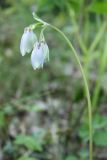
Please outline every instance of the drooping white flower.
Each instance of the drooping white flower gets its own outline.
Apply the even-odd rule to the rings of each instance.
[[[42,41],[43,42],[38,42],[36,43],[31,55],[31,62],[34,69],[38,69],[36,68],[40,69],[38,68],[43,68],[43,66],[44,62],[49,61],[49,49],[46,43]]]
[[[31,52],[35,43],[37,40],[37,38],[35,34],[31,28],[27,27],[27,29],[26,27],[22,36],[20,46],[20,50],[23,57],[26,53],[27,53]]]
[[[41,68],[43,68],[44,61],[44,57],[43,50],[41,43],[37,43],[39,42],[36,43],[31,55],[31,62],[34,69]]]

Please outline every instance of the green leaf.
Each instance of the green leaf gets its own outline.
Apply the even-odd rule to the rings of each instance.
[[[105,147],[107,147],[107,131],[97,131],[94,135],[94,140],[93,138],[95,145]]]
[[[78,158],[76,156],[72,155],[70,156],[69,156],[64,160],[78,160]]]
[[[103,128],[107,126],[107,117],[106,116],[102,116],[98,114],[96,114],[93,119],[93,128],[95,129],[99,129]]]
[[[17,159],[18,160],[37,160],[37,159],[25,156],[23,156]]]
[[[28,149],[36,151],[42,151],[42,145],[40,140],[31,136],[25,135],[21,135],[23,134],[19,135],[16,137],[15,144],[18,145],[22,145],[26,147]]]
[[[107,1],[105,2],[96,2],[90,5],[87,9],[88,11],[97,13],[106,14],[107,12]]]
[[[79,153],[79,156],[82,158],[80,159],[86,160],[84,159],[88,159],[89,154],[89,150],[85,149],[82,148]]]
[[[78,131],[78,133],[80,137],[81,138],[85,141],[87,141],[89,138],[89,130],[88,125],[84,124],[81,126],[80,127]]]

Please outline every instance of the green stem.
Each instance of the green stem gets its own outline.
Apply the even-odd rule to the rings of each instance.
[[[98,100],[101,87],[101,83],[103,79],[104,74],[106,66],[107,52],[107,39],[106,37],[105,43],[104,52],[102,56],[101,57],[100,61],[101,65],[100,65],[98,77],[96,82],[96,86],[94,92],[92,102],[94,109],[94,111],[97,107]]]
[[[62,36],[66,41],[73,52],[74,55],[81,71],[83,78],[85,87],[87,100],[88,104],[88,109],[89,123],[89,148],[90,156],[89,160],[92,160],[93,158],[93,144],[92,129],[92,115],[91,102],[89,90],[86,77],[85,74],[85,73],[82,66],[78,55],[76,51],[72,45],[70,41],[63,32],[56,27],[50,24],[49,23],[49,27],[50,27],[55,30],[62,35]]]
[[[93,52],[96,47],[101,39],[103,35],[106,28],[106,24],[107,26],[106,22],[104,22],[101,27],[96,36],[95,37],[95,38],[92,43],[89,49],[89,53]]]
[[[93,54],[92,54],[96,47],[100,41],[102,37],[104,34],[106,27],[106,23],[105,21],[102,25],[102,27],[100,27],[100,29],[95,37],[95,38],[91,44],[88,51],[87,50],[86,60],[84,65],[85,69],[85,73],[87,77],[88,80],[88,68],[89,70],[88,66],[89,68],[90,59],[90,55],[91,53],[91,58]]]

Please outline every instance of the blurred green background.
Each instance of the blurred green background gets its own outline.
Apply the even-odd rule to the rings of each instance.
[[[83,80],[79,69],[74,57],[64,39],[54,31],[50,29],[45,31],[45,38],[50,50],[50,60],[42,69],[34,71],[31,65],[30,58],[30,54],[28,54],[24,57],[21,56],[19,47],[24,28],[35,22],[32,16],[33,11],[44,20],[60,28],[67,36],[71,41],[79,56],[87,77],[91,95],[93,115],[93,120],[94,156],[94,160],[107,160],[107,78],[107,0],[0,0],[0,160],[87,160],[89,156],[88,146],[89,142],[87,104],[85,96]],[[37,36],[40,31],[36,30]]]

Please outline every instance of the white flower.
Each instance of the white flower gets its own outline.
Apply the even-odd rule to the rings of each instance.
[[[31,62],[34,69],[41,68],[43,67],[44,59],[43,50],[41,44],[42,43],[37,43],[39,42],[36,43],[31,55]]]
[[[44,62],[49,61],[49,50],[47,44],[44,42],[38,42],[36,43],[31,55],[31,62],[34,69],[40,68],[44,68],[43,67]]]
[[[27,53],[31,52],[35,43],[37,40],[37,38],[35,34],[32,29],[28,27],[27,29],[26,27],[22,36],[20,46],[20,50],[23,57],[26,53]]]

